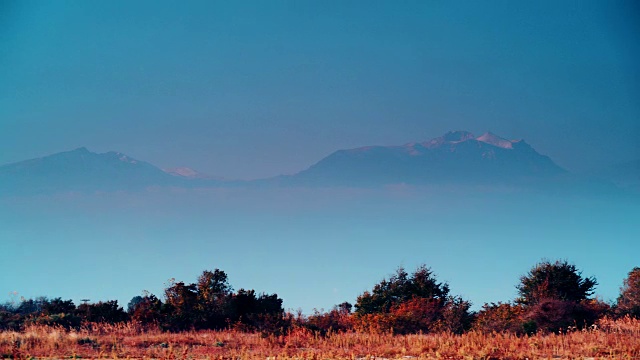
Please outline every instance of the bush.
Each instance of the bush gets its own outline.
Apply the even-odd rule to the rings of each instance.
[[[442,309],[440,318],[435,325],[435,329],[438,331],[450,332],[456,334],[461,334],[470,329],[476,316],[470,312],[471,303],[459,297],[449,297]]]
[[[51,326],[60,326],[66,329],[79,328],[81,324],[81,318],[71,313],[61,313],[57,314],[53,314],[49,315],[44,314],[30,319],[27,323],[29,324]]]
[[[133,298],[128,307],[129,311],[128,312],[131,319],[144,325],[162,325],[162,320],[164,319],[163,308],[163,304],[154,294],[146,294],[143,296],[137,296]]]
[[[15,310],[8,306],[0,309],[0,331],[9,330],[15,331],[19,330],[22,326],[25,319],[25,317],[15,312]]]
[[[315,310],[313,315],[309,316],[304,323],[303,326],[310,330],[317,332],[322,335],[326,335],[327,333],[344,332],[353,329],[353,322],[351,312],[352,304],[346,302],[334,307],[330,312],[320,312]]]
[[[443,306],[443,300],[436,298],[425,298],[416,297],[393,306],[390,312],[390,318],[394,320],[389,324],[392,328],[394,333],[405,334],[423,332],[429,332],[433,330],[436,322],[440,317]]]
[[[530,308],[525,318],[536,324],[535,329],[545,332],[556,332],[574,325],[574,315],[577,304],[573,302],[554,299],[546,299],[537,303]]]
[[[616,309],[616,315],[622,317],[627,315],[633,318],[640,318],[640,267],[635,267],[628,275],[628,276],[624,281],[620,294],[617,300]]]
[[[484,332],[499,332],[497,333],[509,332],[517,334],[522,334],[524,331],[523,325],[525,321],[524,317],[525,313],[525,308],[521,305],[513,305],[509,303],[493,303],[489,304],[484,304],[482,308],[477,314],[472,329]]]

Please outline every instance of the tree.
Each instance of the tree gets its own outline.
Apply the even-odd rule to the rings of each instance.
[[[85,303],[78,306],[76,310],[76,315],[80,317],[83,321],[101,323],[114,323],[128,321],[128,314],[118,304],[118,300],[112,300],[110,301],[102,302],[102,301],[92,304]]]
[[[183,330],[195,327],[196,322],[199,320],[199,310],[198,293],[196,284],[186,284],[183,282],[172,282],[169,287],[165,289],[165,309],[170,315],[167,327],[172,330]]]
[[[76,309],[76,307],[72,300],[63,300],[59,297],[47,301],[43,303],[42,308],[42,313],[48,315],[65,314],[69,314],[73,313]]]
[[[142,296],[134,296],[129,302],[127,306],[127,312],[131,315],[140,304],[144,301],[144,297]]]
[[[44,305],[47,301],[46,297],[39,297],[35,299],[22,299],[16,310],[17,313],[24,316],[29,315],[36,314],[42,311],[43,303]]]
[[[629,315],[630,317],[640,318],[640,267],[635,267],[628,275],[628,276],[624,281],[620,294],[617,300],[616,313],[621,316]]]
[[[354,306],[350,303],[345,301],[345,302],[339,304],[335,306],[335,310],[343,314],[350,314],[353,307]]]
[[[554,263],[547,261],[543,261],[535,266],[524,276],[520,277],[520,284],[516,287],[519,293],[518,303],[531,306],[550,299],[573,302],[578,302],[586,299],[592,295],[597,282],[594,277],[584,278],[581,276],[581,272],[576,269],[575,265],[570,264],[566,261],[557,261]]]
[[[219,299],[228,296],[233,290],[228,281],[228,275],[223,271],[216,268],[213,272],[206,270],[198,277],[197,286],[199,298],[201,302],[208,303],[214,303]]]
[[[229,306],[229,299],[233,290],[229,283],[227,273],[216,268],[213,272],[206,270],[198,277],[197,286],[197,297],[199,309],[202,316],[201,321],[197,326],[210,329],[221,328],[226,325],[225,321],[228,316],[230,311]]]
[[[245,325],[249,328],[260,328],[267,317],[274,318],[281,318],[284,312],[282,305],[283,300],[278,298],[277,294],[273,294],[269,295],[264,293],[256,296],[255,290],[248,290],[240,289],[237,293],[232,295],[230,299],[231,316],[230,320],[235,323],[239,323]]]
[[[163,304],[155,295],[147,293],[142,296],[135,296],[129,303],[128,312],[132,320],[139,322],[145,325],[153,324],[162,325],[161,322],[163,318]]]
[[[585,327],[591,324],[607,311],[608,306],[600,301],[588,298],[592,295],[597,282],[594,277],[583,278],[581,272],[576,269],[575,265],[570,264],[566,261],[558,261],[554,263],[543,261],[532,268],[526,275],[521,277],[520,284],[516,287],[520,295],[515,301],[524,307],[525,313],[523,326],[528,334],[536,331],[551,332],[561,331],[571,326]]]
[[[358,297],[355,306],[356,314],[362,315],[366,314],[385,313],[389,312],[394,305],[398,305],[408,301],[415,297],[429,299],[439,299],[444,300],[447,296],[449,292],[449,286],[445,283],[438,283],[431,270],[424,265],[420,265],[411,276],[401,266],[388,280],[384,279],[378,284],[375,285],[371,292],[366,292]]]
[[[375,285],[371,292],[367,291],[358,297],[355,307],[355,319],[357,328],[367,331],[387,331],[392,330],[397,333],[404,333],[427,332],[437,330],[460,332],[470,326],[469,303],[453,297],[449,297],[449,288],[447,284],[438,282],[430,268],[421,264],[411,276],[401,267],[388,280],[384,279],[379,283]],[[453,324],[457,321],[465,322],[463,324]]]

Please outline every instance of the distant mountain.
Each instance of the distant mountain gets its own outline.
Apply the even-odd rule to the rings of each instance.
[[[508,140],[491,133],[486,133],[477,137],[467,131],[453,131],[431,140],[420,143],[411,143],[400,146],[371,146],[337,151],[307,169],[295,175],[280,177],[278,181],[284,184],[339,185],[355,186],[405,183],[411,184],[450,183],[480,183],[507,184],[548,179],[566,172],[548,157],[540,154],[523,140]]]
[[[613,193],[617,191],[612,181],[626,189],[639,189],[638,162],[610,169],[598,176],[584,176],[569,174],[546,156],[540,154],[523,140],[508,140],[489,132],[477,137],[467,131],[453,131],[428,141],[397,146],[372,146],[336,151],[309,168],[293,175],[250,181],[224,181],[209,177],[189,168],[161,169],[118,152],[97,153],[81,148],[48,156],[0,166],[0,195],[43,194],[62,192],[132,191],[155,187],[172,187],[195,188],[221,187],[321,186],[325,187],[342,186],[364,187],[399,184],[418,185],[516,185],[562,193]]]
[[[117,152],[109,152],[100,154],[94,153],[83,147],[71,151],[63,152],[40,158],[33,159],[11,164],[0,166],[0,193],[28,193],[32,194],[71,191],[98,191],[135,190],[153,186],[182,186],[186,184],[184,180],[177,178],[146,162],[137,160]]]

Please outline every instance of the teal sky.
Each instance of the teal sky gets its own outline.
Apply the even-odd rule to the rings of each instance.
[[[27,298],[44,295],[74,300],[89,299],[93,301],[116,299],[123,305],[146,289],[160,297],[169,278],[192,283],[203,270],[219,268],[227,272],[234,289],[249,288],[280,295],[287,310],[301,308],[308,314],[315,308],[328,309],[344,301],[355,302],[357,296],[402,266],[411,271],[423,263],[431,267],[439,280],[449,282],[452,294],[468,299],[477,310],[486,302],[514,300],[519,277],[542,259],[567,259],[587,276],[595,276],[599,283],[595,293],[604,301],[615,301],[624,278],[638,263],[640,224],[637,220],[640,204],[637,200],[603,196],[583,197],[505,192],[485,192],[445,189],[424,190],[400,187],[395,189],[366,190],[362,189],[283,189],[270,191],[257,189],[214,189],[203,191],[180,190],[134,194],[121,193],[88,195],[72,194],[44,197],[0,198],[0,261],[4,270],[0,272],[0,302],[4,302],[9,292],[16,291]]]
[[[300,171],[337,149],[376,144],[388,145],[428,139],[455,128],[479,133],[490,130],[507,138],[522,138],[566,168],[579,171],[639,157],[640,89],[638,6],[632,1],[453,2],[449,1],[222,1],[60,1],[0,1],[0,165],[83,146],[95,151],[119,151],[163,167],[189,166],[207,174],[229,178],[256,178]]]
[[[300,171],[338,149],[369,145],[390,145],[430,139],[451,130],[490,131],[508,138],[521,138],[568,170],[583,171],[640,158],[640,8],[635,1],[250,1],[0,1],[0,165],[85,146],[95,152],[115,150],[164,168],[186,166],[217,177],[250,179]],[[404,188],[377,189],[280,189],[276,190],[220,189],[0,198],[0,303],[11,290],[28,297],[43,295],[75,299],[126,301],[146,289],[160,296],[167,278],[193,282],[205,268],[227,270],[232,286],[279,293],[288,308],[326,308],[351,300],[403,264],[410,271],[423,262],[477,309],[485,302],[513,300],[518,278],[543,258],[566,259],[600,282],[596,292],[606,300],[614,300],[625,276],[637,263],[640,250],[640,205],[635,197],[573,196]]]

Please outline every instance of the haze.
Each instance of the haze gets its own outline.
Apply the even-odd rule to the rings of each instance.
[[[373,145],[395,145],[426,141],[452,130],[467,130],[479,135],[489,130],[508,139],[525,139],[533,148],[576,176],[640,159],[640,90],[638,6],[632,1],[453,2],[329,1],[322,2],[112,1],[0,1],[0,166],[85,146],[93,152],[117,151],[160,168],[188,167],[220,179],[257,179],[301,172],[337,150]],[[600,281],[596,292],[606,300],[615,299],[625,274],[637,265],[640,205],[637,192],[542,193],[506,188],[391,185],[381,187],[219,187],[188,189],[178,187],[129,191],[0,196],[0,261],[7,270],[0,272],[0,301],[12,290],[27,297],[43,295],[97,301],[117,298],[122,305],[145,289],[159,295],[168,278],[192,282],[204,269],[223,268],[235,288],[252,288],[281,295],[287,308],[327,308],[354,298],[401,265],[411,269],[425,262],[441,280],[450,282],[452,293],[473,301],[475,309],[485,302],[512,300],[518,278],[540,259],[567,259]]]
[[[489,130],[508,138],[524,138],[543,154],[551,155],[561,166],[574,170],[588,170],[617,161],[628,161],[637,158],[639,129],[638,10],[634,2],[583,1],[520,3],[501,1],[485,4],[411,1],[406,3],[357,1],[301,2],[239,2],[195,1],[185,4],[167,1],[90,1],[3,1],[0,24],[0,119],[2,123],[0,165],[84,146],[96,151],[119,151],[164,168],[186,166],[211,175],[229,178],[257,178],[297,172],[337,149],[368,145],[390,145],[429,139],[450,130],[466,130],[479,134]]]

